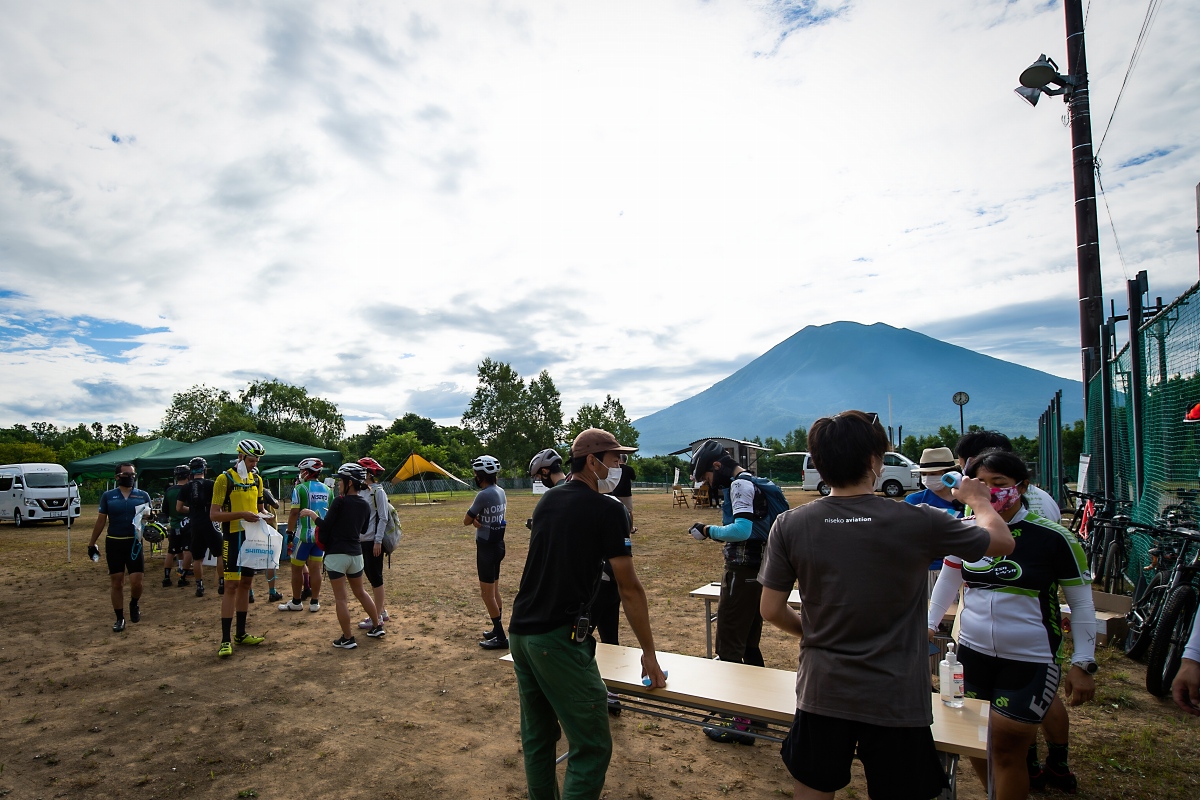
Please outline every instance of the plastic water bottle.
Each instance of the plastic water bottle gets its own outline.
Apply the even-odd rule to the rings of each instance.
[[[954,472],[949,472],[942,475],[941,478],[942,483],[947,487],[952,488],[957,488],[961,485],[962,477],[960,473]]]
[[[957,660],[954,650],[954,644],[950,642],[947,646],[947,655],[939,664],[939,685],[942,702],[948,707],[959,708],[964,707],[964,681],[962,664]]]

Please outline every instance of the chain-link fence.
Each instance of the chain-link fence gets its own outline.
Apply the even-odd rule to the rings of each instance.
[[[1132,517],[1138,522],[1153,523],[1169,511],[1191,521],[1200,521],[1200,424],[1184,422],[1188,411],[1200,401],[1200,283],[1131,332],[1132,340],[1106,366],[1110,386],[1111,424],[1107,452],[1112,464],[1114,496],[1133,503]],[[1091,455],[1087,483],[1089,492],[1104,489],[1103,376],[1098,375],[1090,382],[1084,446]],[[1147,563],[1148,538],[1136,535],[1130,565],[1132,575]]]

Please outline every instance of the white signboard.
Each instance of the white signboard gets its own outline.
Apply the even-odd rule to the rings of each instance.
[[[1077,491],[1083,492],[1087,490],[1087,476],[1090,463],[1090,455],[1085,454],[1081,454],[1079,460]]]

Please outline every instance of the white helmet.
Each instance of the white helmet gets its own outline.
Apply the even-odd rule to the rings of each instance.
[[[472,470],[478,472],[490,475],[498,474],[501,466],[499,460],[489,455],[481,455],[474,460],[471,465]]]
[[[324,469],[324,465],[321,459],[309,457],[302,460],[297,466],[298,470],[302,473],[306,471],[318,474]]]
[[[531,477],[536,475],[543,469],[549,469],[553,472],[556,468],[561,468],[562,460],[559,454],[552,447],[541,451],[536,454],[531,461],[529,467],[529,473]]]
[[[237,451],[241,456],[262,457],[266,451],[262,444],[256,440],[250,439],[244,439],[239,442],[237,446]]]
[[[356,488],[361,488],[366,485],[367,478],[367,474],[365,469],[356,463],[350,462],[340,466],[336,472],[337,475],[351,480],[356,486]]]

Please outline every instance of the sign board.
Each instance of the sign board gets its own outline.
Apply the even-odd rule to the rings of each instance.
[[[1079,459],[1078,478],[1076,490],[1082,492],[1087,491],[1087,477],[1090,464],[1090,455],[1085,454],[1081,454]]]

